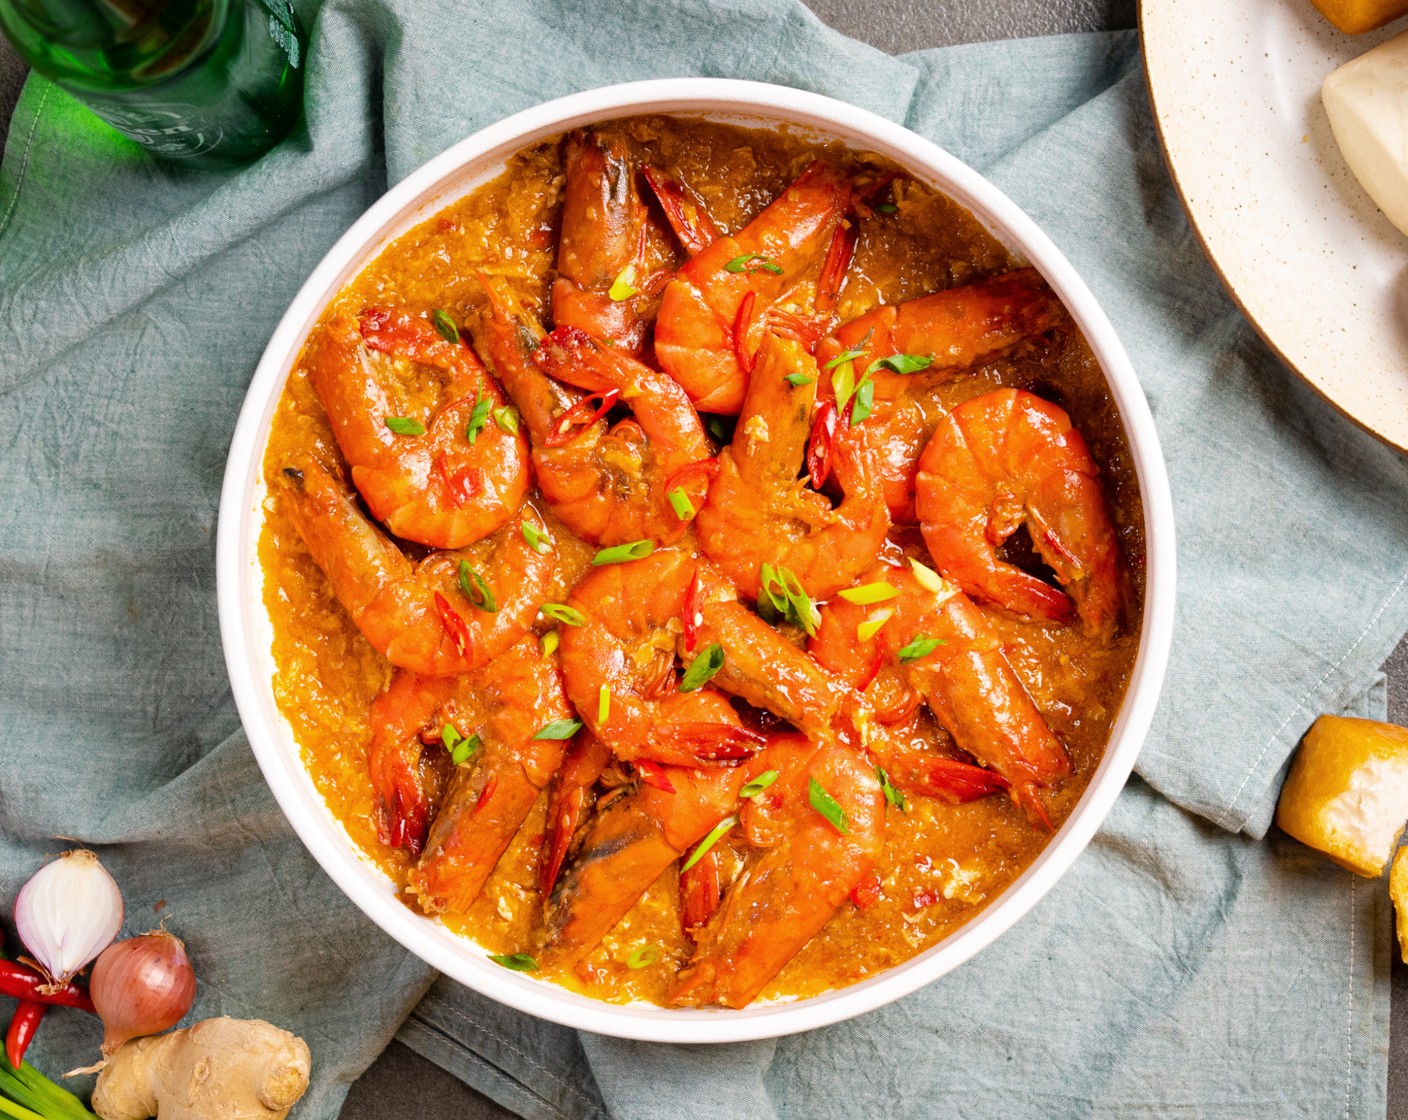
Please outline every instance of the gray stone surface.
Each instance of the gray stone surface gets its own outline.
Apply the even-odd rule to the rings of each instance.
[[[999,0],[990,6],[948,0],[809,0],[812,9],[831,26],[880,48],[895,52],[959,43],[1135,26],[1135,0]],[[503,1120],[513,1115],[398,1043],[393,1043],[351,1090],[342,1114],[344,1120],[412,1120],[451,1115],[463,1120]],[[1395,959],[1388,1120],[1408,1120],[1408,1041],[1408,1012],[1408,968]],[[11,113],[25,70],[7,42],[0,36],[0,145],[4,144]],[[1390,720],[1408,726],[1408,643],[1403,642],[1384,665],[1390,680]]]

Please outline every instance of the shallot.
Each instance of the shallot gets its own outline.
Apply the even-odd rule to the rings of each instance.
[[[101,953],[94,966],[88,992],[105,1027],[101,1049],[104,1056],[109,1056],[130,1039],[160,1033],[175,1025],[192,1006],[196,985],[195,975],[181,940],[161,928],[129,939],[116,942]]]
[[[54,985],[64,985],[115,939],[123,921],[123,904],[120,889],[92,851],[78,848],[43,866],[22,888],[15,902],[15,922],[20,939]]]

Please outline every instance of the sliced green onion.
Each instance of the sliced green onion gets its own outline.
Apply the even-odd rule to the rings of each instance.
[[[857,626],[857,637],[859,641],[864,642],[869,641],[889,620],[895,613],[894,608],[882,608],[869,616]]]
[[[781,617],[796,624],[809,636],[815,636],[820,619],[819,612],[795,575],[789,569],[764,563],[760,571],[760,592],[758,598],[758,609],[765,621],[774,622]]]
[[[472,733],[468,738],[461,736],[452,724],[446,723],[442,730],[442,742],[449,753],[453,764],[457,766],[465,762],[482,748],[483,744],[478,733]]]
[[[443,309],[438,308],[433,311],[432,322],[438,333],[447,341],[451,343],[460,343],[459,331],[452,317]]]
[[[927,656],[945,642],[941,639],[929,638],[922,634],[917,634],[914,639],[898,651],[898,659],[902,662],[911,662]]]
[[[810,637],[815,637],[820,621],[820,613],[798,579],[789,569],[779,566],[776,571],[786,591],[792,620]]]
[[[524,953],[517,953],[509,955],[490,954],[489,959],[495,963],[514,971],[527,972],[537,971],[539,966],[534,957]]]
[[[727,444],[732,440],[734,425],[730,418],[714,414],[707,414],[704,421],[706,429],[711,437],[718,443]]]
[[[570,626],[579,627],[585,624],[586,618],[580,611],[565,604],[553,603],[545,603],[540,608],[541,613],[546,617]]]
[[[637,970],[644,968],[656,962],[659,958],[660,953],[658,947],[654,945],[646,945],[636,950],[629,955],[626,962],[628,969]]]
[[[833,370],[844,363],[852,362],[856,359],[863,356],[865,352],[864,349],[851,349],[841,353],[824,364],[823,369],[828,371]]]
[[[886,601],[896,597],[900,594],[899,590],[887,582],[881,581],[876,581],[853,588],[842,589],[839,593],[839,597],[849,602],[860,605],[870,605]]]
[[[593,566],[601,566],[641,559],[650,555],[654,550],[654,541],[645,539],[614,546],[600,550],[594,557],[592,561]]]
[[[897,213],[898,207],[893,203],[879,203],[874,208],[877,212],[885,214],[892,214]]]
[[[876,766],[875,771],[885,798],[887,802],[895,807],[902,813],[908,813],[907,799],[904,794],[892,784],[885,770],[881,766]]]
[[[831,382],[838,412],[843,413],[855,389],[853,365],[848,362],[839,366],[833,371]]]
[[[614,302],[621,302],[628,299],[637,294],[639,289],[635,285],[637,270],[636,264],[633,262],[626,265],[615,278],[608,292],[609,298]]]
[[[554,629],[542,635],[540,639],[540,649],[543,657],[549,656],[558,649],[560,639],[558,630]]]
[[[681,868],[682,872],[687,871],[695,865],[737,822],[737,817],[727,817],[711,830],[694,850]]]
[[[517,412],[512,406],[506,405],[492,409],[492,413],[495,423],[500,429],[509,434],[516,434],[519,429],[519,421]]]
[[[849,830],[846,814],[840,805],[813,776],[809,781],[809,802],[812,808],[822,816],[842,835],[846,835]]]
[[[754,798],[771,786],[779,778],[779,772],[775,770],[768,770],[746,784],[741,790],[739,796],[744,799],[750,799]]]
[[[609,684],[601,684],[599,691],[597,716],[599,725],[605,724],[609,720],[611,695]]]
[[[419,436],[426,434],[426,428],[422,423],[412,418],[402,417],[387,417],[384,421],[386,427],[395,434],[400,435]]]
[[[533,738],[537,740],[568,740],[583,727],[582,721],[575,719],[564,719],[550,722],[538,731]]]
[[[689,497],[682,487],[678,487],[667,492],[667,497],[678,519],[682,521],[688,521],[695,517],[697,512]]]
[[[723,668],[725,659],[722,647],[717,643],[711,643],[703,649],[685,671],[677,689],[682,692],[690,692],[700,688]]]
[[[496,613],[498,608],[495,596],[482,577],[467,561],[462,559],[459,565],[458,576],[460,588],[464,594],[476,608],[487,613]]]
[[[483,396],[482,389],[477,393],[470,419],[467,424],[465,432],[465,437],[472,446],[476,441],[479,433],[486,425],[492,404],[491,400]]]
[[[795,372],[785,376],[785,380],[795,387],[801,387],[813,383],[814,379],[800,372]]]
[[[783,268],[769,258],[761,254],[744,254],[735,257],[725,264],[725,270],[731,273],[746,273],[750,275],[760,270],[764,270],[777,275],[783,274]]]
[[[855,388],[850,419],[850,426],[857,426],[870,416],[873,410],[875,387],[874,381],[867,374]]]
[[[916,580],[922,588],[936,594],[943,592],[946,587],[945,582],[938,573],[921,562],[909,557],[909,562]]]
[[[527,544],[540,554],[545,554],[551,550],[552,540],[529,521],[523,521],[522,526],[523,538]]]
[[[872,362],[865,372],[867,376],[883,368],[889,369],[898,374],[906,375],[915,373],[927,368],[932,364],[932,357],[916,354],[896,353]]]

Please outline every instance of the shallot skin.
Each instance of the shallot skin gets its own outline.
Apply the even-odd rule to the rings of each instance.
[[[16,927],[21,941],[55,985],[63,985],[95,959],[115,938],[123,922],[123,902],[119,887],[92,851],[76,848],[46,864],[23,885],[16,899],[14,914]]]
[[[160,1033],[176,1025],[193,1004],[197,980],[181,939],[161,929],[113,943],[101,953],[94,966],[88,991],[104,1025],[103,1055],[108,1057],[129,1039]]]

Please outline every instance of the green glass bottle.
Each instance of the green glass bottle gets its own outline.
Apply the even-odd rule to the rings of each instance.
[[[93,112],[158,157],[198,168],[231,168],[256,159],[286,135],[300,110],[305,36],[289,0],[0,0],[0,28],[31,67],[84,102]]]

